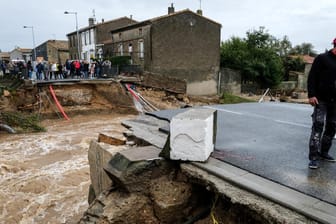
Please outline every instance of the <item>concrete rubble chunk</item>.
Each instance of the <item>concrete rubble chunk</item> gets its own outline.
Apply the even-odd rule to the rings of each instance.
[[[167,163],[163,158],[159,157],[160,150],[153,146],[148,146],[144,147],[135,147],[120,151],[105,165],[104,169],[115,185],[119,188],[131,193],[132,192],[148,192],[149,190],[150,179],[161,175],[167,173],[165,172],[170,172],[171,168],[170,169],[171,164]]]
[[[7,90],[5,90],[4,89],[3,94],[5,97],[9,97],[11,95],[9,91]]]
[[[113,183],[112,181],[106,173],[103,168],[120,149],[115,146],[102,143],[98,143],[98,142],[94,140],[90,142],[90,146],[88,152],[88,157],[90,168],[90,177],[94,193],[97,196],[104,191],[109,189],[112,185]],[[121,147],[123,146],[118,146]]]
[[[216,132],[216,120],[217,114],[216,110],[212,109],[198,108],[200,109],[191,109],[177,115],[173,117],[170,123],[170,159],[175,160],[192,161],[196,161],[203,162],[207,160],[214,149],[214,145]]]
[[[120,139],[103,133],[99,133],[98,140],[98,142],[101,142],[112,145],[125,145],[126,143],[126,139]]]

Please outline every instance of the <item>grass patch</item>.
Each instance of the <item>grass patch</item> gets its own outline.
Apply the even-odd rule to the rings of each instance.
[[[235,104],[240,103],[253,102],[257,102],[249,99],[244,98],[234,95],[226,93],[224,93],[221,98],[220,101],[221,104]]]
[[[28,115],[18,112],[0,112],[0,122],[1,122],[8,125],[16,130],[16,132],[20,133],[25,132],[43,132],[47,130],[43,127],[39,125],[39,119],[37,115]]]

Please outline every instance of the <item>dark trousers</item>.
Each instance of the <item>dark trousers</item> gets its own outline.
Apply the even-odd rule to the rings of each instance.
[[[335,134],[336,122],[336,103],[319,102],[319,104],[315,106],[314,111],[312,115],[312,129],[310,138],[309,143],[309,160],[313,160],[318,158],[319,153],[328,153],[331,146]]]

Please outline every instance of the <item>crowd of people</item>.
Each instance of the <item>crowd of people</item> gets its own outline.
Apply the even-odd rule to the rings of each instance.
[[[25,68],[26,66],[23,60],[13,60],[9,62],[3,61],[2,60],[0,64],[2,75],[8,74],[17,75],[24,73]]]
[[[38,80],[45,80],[73,78],[91,79],[96,78],[100,78],[102,74],[102,67],[106,65],[106,63],[102,63],[98,61],[92,61],[91,63],[85,60],[82,61],[78,60],[66,60],[65,64],[57,63],[53,62],[49,63],[44,62],[40,62],[35,66],[36,78]],[[32,66],[27,66],[28,72],[28,76],[31,80],[34,69]],[[111,67],[111,64],[108,65]]]
[[[19,76],[25,79],[50,80],[66,79],[70,78],[89,79],[99,78],[102,77],[102,72],[103,68],[111,68],[111,62],[107,60],[102,62],[98,60],[90,62],[86,60],[70,60],[68,58],[64,64],[60,63],[42,61],[38,62],[34,65],[30,60],[26,64],[22,61],[16,62],[17,61],[3,62],[1,64],[1,69],[3,74],[10,74]]]

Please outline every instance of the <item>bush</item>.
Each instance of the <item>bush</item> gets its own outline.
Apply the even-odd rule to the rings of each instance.
[[[41,132],[46,131],[46,129],[38,124],[39,123],[39,119],[37,115],[26,115],[22,113],[16,112],[1,112],[0,115],[0,122],[2,122],[10,126],[15,129],[16,129],[17,132]]]
[[[228,93],[224,93],[221,98],[220,103],[225,104],[232,104],[241,103],[252,102],[256,102],[248,99],[247,99],[234,95]]]

